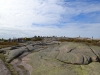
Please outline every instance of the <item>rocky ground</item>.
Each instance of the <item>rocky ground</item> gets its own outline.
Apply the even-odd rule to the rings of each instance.
[[[9,47],[0,49],[0,53],[3,55],[4,59],[1,58],[0,61],[0,75],[100,75],[100,47],[96,46],[89,46],[85,44],[81,43],[65,42],[51,41],[53,42],[35,42],[29,41],[31,42],[21,43],[17,46]],[[8,65],[6,64],[11,64],[9,65],[13,67],[12,69],[6,66]],[[14,72],[15,71],[17,72]]]

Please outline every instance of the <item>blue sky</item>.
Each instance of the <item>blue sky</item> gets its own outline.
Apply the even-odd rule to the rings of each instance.
[[[33,37],[34,35],[47,36],[59,36],[74,37],[78,37],[79,35],[82,37],[89,37],[100,38],[100,4],[100,0],[0,0],[0,38],[7,38],[12,37],[10,38],[17,37]]]

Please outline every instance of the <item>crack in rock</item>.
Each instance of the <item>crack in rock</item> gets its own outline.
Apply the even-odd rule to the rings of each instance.
[[[69,50],[67,53],[69,53],[76,49],[76,47],[74,48]]]
[[[97,56],[97,57],[96,61],[100,62],[100,60],[98,56],[92,48],[89,49]]]

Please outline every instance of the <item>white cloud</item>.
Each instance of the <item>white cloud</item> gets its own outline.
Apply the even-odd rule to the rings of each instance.
[[[100,7],[100,3],[95,3],[87,2],[81,1],[83,2],[79,1],[74,2],[76,1],[72,2],[65,2],[65,4],[63,4],[66,11],[65,15],[69,18],[67,19],[73,18],[71,17],[76,16],[82,13],[85,14],[86,14],[94,12],[100,12],[100,8],[98,7]]]
[[[52,35],[65,36],[63,35],[70,36],[76,36],[80,35],[84,36],[90,36],[92,35],[91,31],[92,29],[93,35],[97,36],[96,37],[100,36],[95,34],[99,33],[96,31],[99,31],[99,26],[100,24],[88,24],[86,27],[88,28],[83,28],[83,29],[79,26],[85,26],[86,24],[81,25],[77,25],[80,23],[76,23],[72,24],[71,21],[71,19],[72,17],[81,13],[88,13],[93,12],[100,11],[100,4],[89,4],[85,2],[84,3],[80,2],[73,2],[75,3],[70,2],[66,2],[65,6],[63,0],[0,0],[0,38],[2,37],[6,38],[11,37],[22,37],[26,36],[43,35]],[[61,24],[62,26],[60,29],[58,25],[59,25],[61,21],[65,21],[64,20],[67,22],[71,22],[69,24],[65,24],[63,27],[63,24]],[[65,17],[66,15],[66,18],[63,18],[63,17]],[[85,32],[86,31],[88,32]]]
[[[4,29],[0,28],[1,31],[0,32],[1,33],[3,34],[0,34],[0,36],[7,38],[9,37],[13,38],[14,37],[33,37],[34,35],[47,36],[53,36],[53,35],[57,36],[61,36],[74,37],[78,37],[80,35],[82,37],[90,37],[90,39],[93,35],[94,38],[100,38],[99,31],[100,33],[100,28],[99,30],[100,26],[100,23],[92,24],[83,24],[83,26],[79,25],[81,23],[77,24],[79,23],[70,23],[66,24],[62,27],[60,28],[56,26],[49,26],[51,27],[45,26],[46,27],[38,26],[40,27],[35,26],[32,28],[28,27],[30,28],[25,28],[24,26],[24,29],[20,28],[22,29],[18,28],[11,28],[13,29],[3,28]],[[77,26],[78,25],[80,26]]]
[[[27,0],[29,1],[23,0],[8,0],[10,1],[6,0],[4,0],[0,2],[0,11],[1,11],[0,13],[3,18],[4,19],[1,19],[3,25],[8,27],[8,25],[13,26],[23,26],[21,27],[26,26],[28,26],[32,24],[32,23],[41,24],[52,24],[57,23],[60,18],[60,13],[61,15],[64,11],[63,7],[59,5],[56,4],[57,1],[54,0],[53,2],[55,3],[52,3],[52,0],[45,1],[39,0],[33,0],[35,1],[31,0]]]

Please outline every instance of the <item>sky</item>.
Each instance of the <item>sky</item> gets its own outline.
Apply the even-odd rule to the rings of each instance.
[[[32,37],[36,35],[43,36],[59,36],[74,37],[78,37],[79,35],[82,37],[90,37],[91,39],[92,35],[94,38],[100,38],[100,0],[0,0],[0,38],[4,38],[23,37]]]

